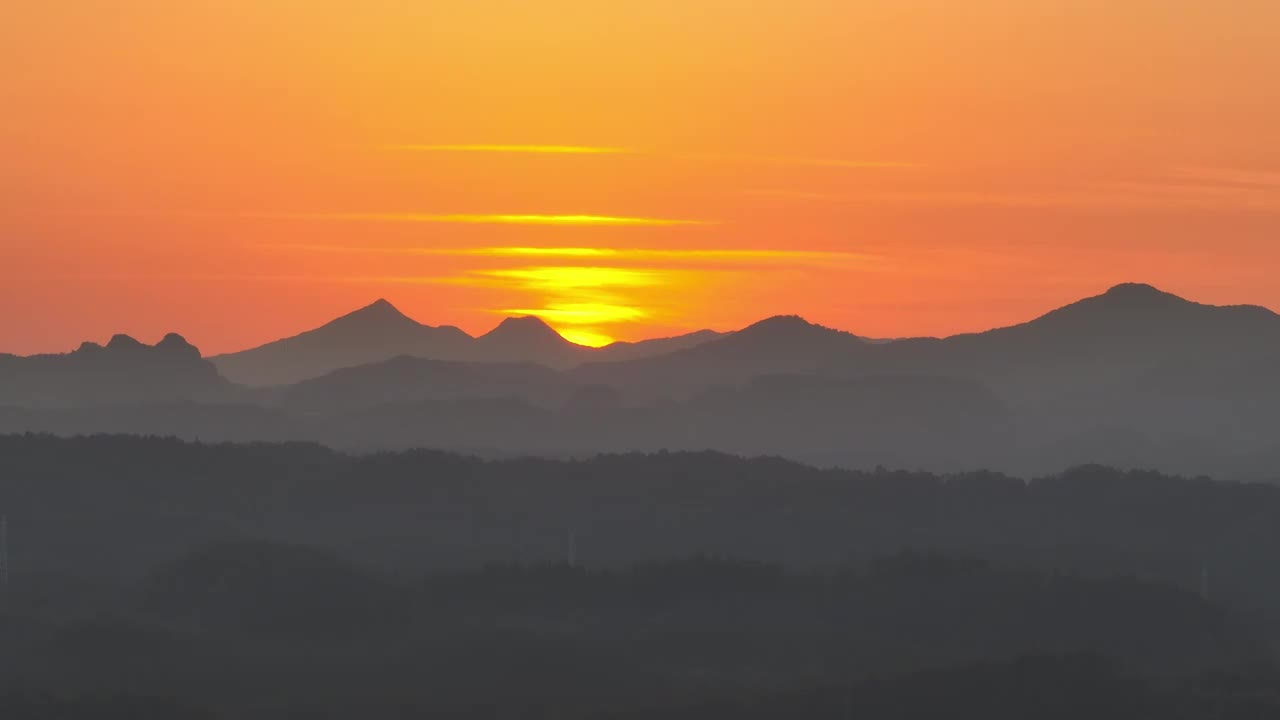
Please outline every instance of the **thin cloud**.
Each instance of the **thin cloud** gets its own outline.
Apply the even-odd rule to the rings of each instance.
[[[589,302],[577,303],[559,303],[551,302],[539,308],[505,308],[493,311],[500,314],[520,316],[533,315],[552,323],[592,326],[636,321],[646,319],[652,315],[643,308],[617,304]]]
[[[649,287],[662,284],[664,272],[656,270],[607,267],[587,267],[570,266],[566,267],[537,267],[471,271],[475,275],[507,281],[516,281],[526,288],[540,290],[554,290],[617,287]]]
[[[278,213],[260,216],[269,219],[368,222],[504,225],[616,227],[637,226],[649,226],[654,227],[675,226],[714,225],[714,221],[683,219],[573,214],[552,215],[536,214],[434,214],[412,213]]]
[[[758,164],[809,166],[866,170],[873,169],[904,169],[921,167],[917,164],[891,161],[833,158],[732,154],[663,152],[622,147],[602,146],[539,144],[402,144],[387,146],[383,149],[405,152],[438,153],[538,154],[601,155],[644,155],[682,159],[706,160],[716,162],[742,162]]]
[[[756,196],[854,206],[905,206],[926,208],[979,207],[1018,209],[1089,209],[1174,210],[1187,208],[1208,211],[1252,210],[1265,211],[1280,209],[1280,194],[1270,188],[1234,185],[1160,181],[1113,181],[1039,192],[1000,191],[980,192],[944,190],[887,192],[876,191],[852,193],[846,195],[783,190],[746,190],[743,194]]]
[[[884,161],[867,161],[832,158],[782,157],[749,157],[742,158],[750,161],[771,164],[808,166],[853,169],[907,169],[920,167],[918,164]]]
[[[1261,189],[1273,189],[1280,188],[1280,171],[1226,168],[1194,167],[1186,167],[1175,170],[1173,174],[1177,177],[1230,186]]]
[[[530,258],[630,262],[754,263],[763,262],[779,262],[797,264],[813,264],[867,262],[877,259],[873,255],[838,251],[759,249],[665,249],[631,248],[565,247],[526,247],[518,246],[462,248],[336,246],[314,245],[286,245],[281,247],[305,252],[507,258]]]
[[[564,145],[513,145],[491,144],[428,145],[407,144],[403,145],[388,146],[389,150],[412,152],[437,153],[485,153],[508,154],[558,154],[581,155],[606,154],[634,154],[636,151],[627,148],[590,146]]]
[[[471,255],[505,257],[584,257],[652,261],[672,260],[685,261],[708,261],[717,262],[782,260],[819,262],[832,261],[866,260],[869,256],[844,252],[822,251],[760,249],[689,249],[593,248],[499,247],[464,249],[463,254]]]

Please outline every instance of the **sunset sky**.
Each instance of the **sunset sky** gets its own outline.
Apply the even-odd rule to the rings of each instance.
[[[0,35],[0,352],[61,351],[123,331],[149,342],[178,330],[208,354],[238,350],[301,331],[384,296],[417,320],[483,333],[509,314],[538,314],[572,339],[593,343],[735,327],[782,312],[869,336],[942,335],[1018,322],[1121,281],[1143,281],[1201,301],[1280,306],[1280,5],[1276,0],[664,0],[362,0],[69,0],[6,5]]]

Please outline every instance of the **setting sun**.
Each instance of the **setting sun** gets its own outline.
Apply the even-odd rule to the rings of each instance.
[[[570,327],[558,329],[559,334],[565,339],[573,343],[584,346],[597,348],[606,346],[614,342],[614,338],[602,334]]]

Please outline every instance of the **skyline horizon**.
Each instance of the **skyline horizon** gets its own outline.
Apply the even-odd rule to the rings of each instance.
[[[385,307],[422,327],[434,329],[456,329],[471,339],[478,339],[494,333],[512,321],[535,319],[543,326],[566,342],[586,349],[597,350],[613,346],[666,340],[708,332],[727,335],[773,320],[783,318],[796,318],[810,325],[851,335],[868,341],[879,342],[914,339],[940,339],[984,333],[1030,323],[1051,313],[1087,300],[1111,295],[1124,288],[1140,288],[1196,305],[1215,307],[1257,307],[1274,314],[1280,314],[1270,306],[1260,303],[1217,303],[1187,296],[1147,282],[1127,281],[1111,285],[1097,292],[1076,297],[1009,323],[943,335],[903,334],[888,336],[875,336],[817,321],[804,313],[790,312],[772,313],[733,327],[694,327],[672,334],[638,336],[634,339],[618,340],[602,345],[591,345],[573,342],[564,331],[537,314],[499,316],[496,323],[481,331],[473,331],[448,322],[433,324],[421,321],[394,301],[384,296],[312,325],[249,345],[232,349],[210,350],[195,337],[181,329],[170,328],[145,335],[122,331],[114,331],[98,336],[107,339],[80,338],[59,349],[23,353],[0,348],[0,355],[22,356],[53,355],[70,353],[86,345],[106,346],[113,338],[124,337],[152,347],[168,336],[176,335],[198,349],[204,359],[232,356],[327,327],[331,324]],[[156,342],[147,342],[154,336]]]

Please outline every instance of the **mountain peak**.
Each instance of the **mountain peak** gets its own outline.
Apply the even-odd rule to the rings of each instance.
[[[386,299],[379,299],[370,304],[331,321],[325,327],[351,330],[361,332],[422,327],[418,322],[408,317]]]
[[[1163,291],[1151,285],[1143,283],[1124,283],[1113,286],[1103,294],[1081,302],[1112,310],[1157,310],[1174,308],[1194,304],[1178,296]]]
[[[175,333],[168,333],[155,347],[156,350],[164,351],[169,353],[187,355],[199,358],[200,354],[198,349],[187,341],[182,335]]]
[[[560,335],[544,321],[538,317],[530,315],[518,317],[507,317],[495,328],[481,337],[481,339],[500,339],[523,340],[548,338],[553,337],[558,340],[563,341]]]
[[[757,322],[751,325],[746,328],[769,329],[808,328],[817,327],[809,322],[799,315],[776,315]]]
[[[110,350],[127,350],[140,349],[145,347],[145,345],[127,334],[115,334],[105,347]]]
[[[564,338],[544,321],[536,316],[506,317],[499,325],[489,332],[476,338],[476,348],[479,352],[475,357],[487,361],[517,359],[554,367],[570,365],[577,357],[578,347]]]
[[[739,331],[734,334],[743,337],[756,337],[779,341],[813,335],[839,333],[837,331],[811,323],[799,315],[776,315],[757,322]]]
[[[374,302],[355,311],[348,316],[354,315],[359,316],[392,317],[403,318],[407,317],[394,305],[389,301],[384,298],[379,298]]]
[[[763,348],[770,348],[770,352],[793,353],[804,347],[806,352],[813,352],[822,347],[834,351],[841,351],[853,344],[862,344],[862,340],[853,334],[814,324],[797,315],[779,315],[764,319],[710,344],[737,348],[743,352],[755,352]]]
[[[1177,334],[1186,330],[1180,326],[1191,317],[1201,317],[1202,313],[1194,312],[1208,308],[1144,283],[1124,283],[1112,287],[1102,294],[1085,298],[1056,309],[1032,321],[1009,328],[1015,332],[1047,332],[1065,338],[1077,340],[1096,336],[1100,333],[1107,336],[1118,332],[1125,333],[1140,332],[1146,338],[1158,328]],[[1001,332],[1006,329],[988,331]]]
[[[1165,292],[1149,284],[1131,282],[1118,284],[1107,290],[1102,296],[1118,300],[1133,301],[1147,301],[1155,299],[1167,299],[1172,298],[1181,299],[1174,295]]]

